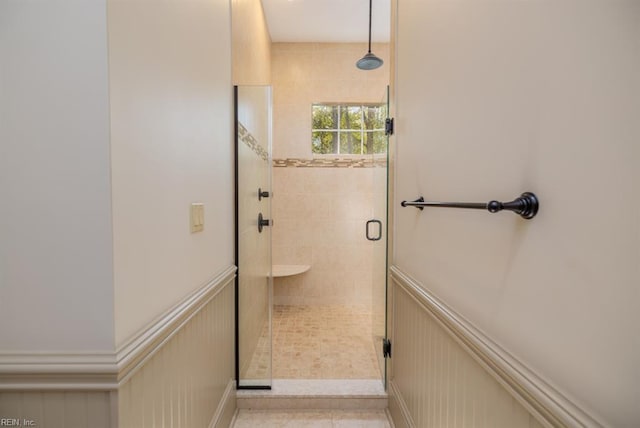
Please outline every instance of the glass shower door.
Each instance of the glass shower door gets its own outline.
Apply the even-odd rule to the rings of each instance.
[[[266,86],[235,86],[236,142],[236,263],[238,268],[236,287],[236,348],[236,377],[238,381],[238,388],[267,389],[271,388],[272,370],[272,344],[271,321],[272,311],[271,204],[271,88]]]
[[[387,240],[388,220],[388,148],[389,138],[386,132],[376,134],[377,143],[375,152],[371,154],[373,165],[373,219],[367,224],[367,236],[379,238],[373,242],[373,269],[372,276],[373,280],[372,305],[372,330],[374,346],[382,381],[386,389],[386,360],[384,356],[384,342],[387,337],[386,325],[387,309],[387,258],[388,244]],[[379,118],[383,125],[388,117],[389,105],[389,90],[387,86],[383,103],[387,106],[382,112],[384,117]]]

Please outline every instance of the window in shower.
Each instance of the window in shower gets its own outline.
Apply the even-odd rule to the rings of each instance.
[[[313,104],[312,109],[312,153],[317,154],[348,154],[363,155],[387,152],[387,139],[385,135],[385,120],[387,116],[387,104]]]

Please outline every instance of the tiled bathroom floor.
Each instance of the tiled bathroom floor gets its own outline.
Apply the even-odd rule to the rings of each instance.
[[[248,410],[240,409],[237,415],[233,428],[252,428],[258,426],[266,428],[286,427],[295,428],[389,428],[390,424],[384,411],[380,410],[355,411],[351,410],[322,410],[280,411],[258,410]]]
[[[371,332],[371,314],[366,308],[359,306],[328,305],[324,306],[304,306],[273,306],[273,378],[278,379],[379,379],[380,375],[375,354]],[[266,339],[259,344],[245,375],[245,379],[261,379],[266,377],[268,372],[269,347]],[[267,329],[262,337],[266,337]]]

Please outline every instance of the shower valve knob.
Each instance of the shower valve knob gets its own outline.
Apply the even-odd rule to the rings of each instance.
[[[269,191],[263,191],[260,187],[258,190],[258,198],[260,202],[262,199],[263,198],[268,198],[270,195]]]
[[[270,220],[263,217],[262,213],[259,213],[258,218],[258,229],[259,233],[262,233],[263,228],[266,227],[271,226],[272,224]]]

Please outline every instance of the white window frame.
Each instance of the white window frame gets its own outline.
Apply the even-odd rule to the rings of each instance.
[[[385,133],[385,128],[368,130],[365,129],[364,112],[364,107],[374,107],[383,108],[387,106],[385,104],[367,103],[312,103],[312,125],[313,123],[313,117],[314,107],[338,107],[338,120],[337,122],[338,128],[334,129],[320,129],[311,127],[311,136],[315,132],[336,132],[338,140],[337,145],[337,153],[313,153],[313,136],[311,141],[312,147],[312,152],[314,156],[330,156],[343,154],[344,155],[367,156],[371,154],[364,154],[365,133],[369,133],[380,132]],[[341,110],[345,108],[351,108],[353,107],[359,107],[361,114],[360,122],[361,124],[360,130],[361,135],[360,146],[360,153],[341,153],[341,133],[352,132],[357,132],[358,129],[340,129],[341,121]]]

